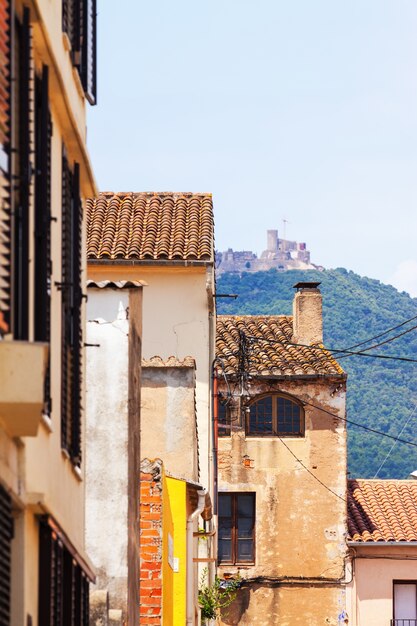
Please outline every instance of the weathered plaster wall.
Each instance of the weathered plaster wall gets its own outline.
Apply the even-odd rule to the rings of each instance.
[[[96,589],[108,589],[111,609],[126,610],[127,592],[127,524],[128,502],[128,323],[126,317],[127,293],[89,290],[89,298],[87,314],[87,342],[100,345],[87,350],[87,414],[86,434],[88,442],[88,451],[86,461],[86,547],[97,573]],[[101,316],[95,316],[91,310],[108,300],[112,303]]]
[[[355,549],[357,557],[354,561],[354,578],[347,590],[347,609],[349,617],[349,626],[389,626],[393,615],[393,580],[404,581],[410,580],[414,582],[417,578],[416,568],[417,546],[396,546],[366,545]]]
[[[209,473],[210,460],[209,455],[211,436],[211,416],[210,375],[214,335],[213,331],[214,319],[209,316],[208,303],[208,296],[206,288],[207,274],[213,271],[204,267],[161,267],[141,265],[129,266],[106,266],[89,264],[88,277],[95,280],[144,280],[147,284],[143,292],[143,334],[142,355],[145,360],[157,355],[165,359],[172,355],[180,359],[191,356],[196,360],[196,403],[199,438],[200,464],[200,483],[209,488]]]
[[[195,408],[195,372],[193,367],[158,367],[145,365],[142,370],[141,423],[141,458],[162,458],[165,470],[177,477],[197,481],[198,477],[197,444],[197,438]]]
[[[244,429],[239,424],[239,410],[235,401],[232,417],[232,436],[219,438],[219,491],[256,491],[256,553],[254,566],[239,567],[242,577],[252,579],[259,577],[273,579],[277,585],[286,578],[342,579],[344,575],[346,516],[346,435],[344,422],[310,406],[305,406],[305,436],[284,438],[246,437]],[[326,624],[338,624],[337,618],[340,613],[340,590],[322,588],[317,580],[314,588],[300,587],[296,593],[286,586],[271,588],[267,586],[253,587],[249,595],[240,593],[242,607],[250,600],[248,608],[242,609],[241,624],[287,624],[307,623],[311,626]],[[265,392],[281,392],[289,394],[303,402],[309,402],[335,414],[344,416],[345,404],[345,392],[339,381],[317,380],[311,381],[290,381],[263,383],[252,381],[250,391],[252,397]],[[302,621],[300,603],[308,607],[308,621]],[[237,566],[220,566],[220,572],[236,572]],[[295,459],[297,458],[316,476],[317,480]],[[338,495],[330,493],[318,480]],[[219,391],[226,391],[219,380]],[[274,617],[268,617],[266,606]]]

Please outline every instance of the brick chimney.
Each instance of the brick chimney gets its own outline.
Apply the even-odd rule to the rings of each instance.
[[[323,341],[322,302],[322,295],[318,287],[321,282],[299,282],[293,286],[297,290],[294,297],[293,306],[293,342],[296,343],[307,345]]]

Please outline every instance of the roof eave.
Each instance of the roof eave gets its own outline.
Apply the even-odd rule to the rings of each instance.
[[[413,541],[353,541],[347,540],[348,546],[353,547],[391,547],[404,546],[413,547],[417,548],[417,540]]]
[[[335,373],[333,374],[320,374],[302,375],[296,374],[292,375],[249,375],[251,380],[260,380],[258,381],[271,380],[277,381],[286,380],[308,380],[310,381],[320,379],[339,380],[343,381],[347,380],[347,373],[339,374]],[[234,380],[238,378],[236,373],[231,373],[225,372],[226,376]],[[216,377],[220,379],[224,378],[223,372],[218,372],[220,373],[216,373]]]
[[[87,265],[116,266],[114,265],[127,266],[163,266],[170,267],[168,266],[177,267],[205,267],[214,265],[214,261],[211,259],[204,260],[190,259],[191,260],[177,259],[173,260],[167,259],[143,259],[145,260],[137,259],[107,259],[87,258]]]

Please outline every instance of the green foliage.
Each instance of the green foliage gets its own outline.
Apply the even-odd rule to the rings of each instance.
[[[404,292],[400,293],[393,287],[340,268],[334,270],[316,271],[284,271],[270,270],[266,272],[221,275],[217,280],[218,293],[238,293],[238,300],[217,300],[218,314],[292,314],[293,285],[301,280],[320,281],[323,298],[324,340],[326,347],[344,349],[380,333],[417,314],[417,301]],[[341,356],[337,358],[348,375],[348,419],[397,437],[411,414],[417,401],[417,363],[385,360],[359,356]],[[373,477],[391,448],[393,441],[348,424],[348,464],[351,477]],[[381,478],[404,478],[417,468],[417,448],[397,442],[379,474]],[[417,329],[396,340],[369,352],[413,358],[417,358]],[[400,436],[403,439],[417,443],[417,410]],[[400,333],[414,324],[410,324],[372,343],[377,343]]]
[[[220,616],[220,611],[230,605],[235,599],[237,591],[241,585],[241,579],[239,575],[236,579],[224,580],[216,576],[214,582],[210,586],[207,581],[208,573],[207,567],[202,573],[198,595],[198,599],[201,612],[202,623],[206,623],[207,620],[215,619]]]

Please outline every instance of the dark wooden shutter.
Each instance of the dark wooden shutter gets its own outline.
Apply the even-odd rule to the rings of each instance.
[[[13,270],[14,275],[13,296],[13,307],[14,313],[13,332],[15,339],[28,340],[29,322],[29,222],[30,190],[32,173],[31,156],[32,65],[32,45],[29,8],[25,7],[23,11],[23,21],[16,25],[17,44],[16,51],[18,58],[16,65],[16,86],[17,106],[15,110],[17,119],[12,123],[17,126],[18,145],[14,171],[12,175],[13,191],[14,225]]]
[[[72,176],[66,156],[63,153],[62,164],[62,281],[61,286],[62,300],[62,348],[61,371],[61,446],[69,452],[71,437],[71,418],[72,356],[72,334],[71,330],[72,322],[71,315],[72,303],[71,299],[73,282],[71,256],[72,238],[72,229],[71,225],[72,215]]]
[[[39,626],[88,626],[88,605],[89,581],[70,551],[48,524],[48,517],[40,519],[39,564]]]
[[[11,542],[13,535],[13,523],[11,505],[11,499],[7,492],[0,486],[0,626],[9,626],[10,622],[10,592],[11,570]]]
[[[36,77],[35,86],[35,222],[35,252],[34,256],[35,274],[35,340],[50,343],[51,287],[51,271],[52,267],[51,254],[51,145],[52,125],[49,107],[48,90],[48,67],[43,65],[42,77]],[[50,359],[49,359],[46,372],[44,393],[45,403],[45,412],[49,414],[51,409],[50,388]]]
[[[82,323],[82,285],[81,281],[82,255],[82,213],[79,189],[79,166],[75,163],[73,174],[70,169],[66,158],[64,155],[62,173],[62,208],[63,212],[62,219],[62,322],[63,334],[62,349],[61,432],[62,447],[68,451],[72,460],[76,464],[81,463],[81,423],[82,355],[83,340]]]
[[[10,4],[8,0],[0,0],[0,49],[2,53],[0,57],[0,312],[3,316],[3,321],[6,327],[10,327],[11,319],[11,247],[12,237],[10,183],[10,144],[11,118],[10,114],[11,106],[11,82],[10,78],[11,66],[10,23]],[[0,328],[0,333],[6,328]]]
[[[97,96],[96,52],[96,34],[97,30],[96,23],[97,18],[96,15],[97,11],[96,0],[83,0],[83,4],[82,17],[83,21],[82,26],[82,51],[81,78],[86,97],[90,104],[96,104]]]
[[[73,353],[72,400],[71,402],[72,410],[71,457],[75,463],[79,464],[81,461],[81,421],[82,365],[83,332],[82,323],[82,282],[81,278],[82,264],[82,213],[80,195],[79,165],[76,163],[74,167],[72,197],[73,216],[72,225],[73,230],[72,237],[73,243],[72,247],[73,281],[73,304],[72,327]]]

